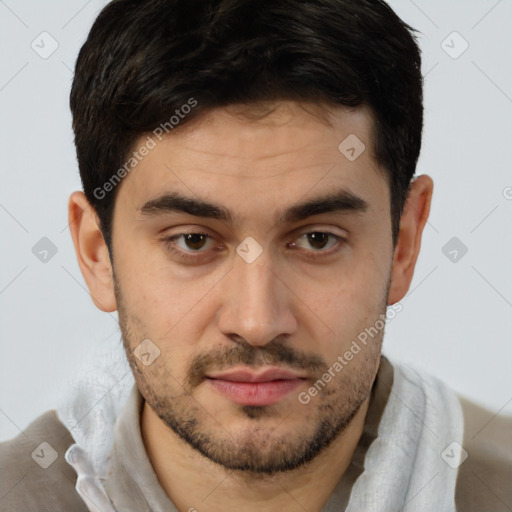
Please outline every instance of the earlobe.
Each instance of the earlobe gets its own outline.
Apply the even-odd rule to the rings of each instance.
[[[421,239],[424,227],[428,219],[433,191],[433,181],[428,175],[421,175],[412,182],[401,219],[399,237],[394,252],[390,288],[388,296],[388,304],[394,304],[404,297],[410,286],[421,245]]]
[[[83,192],[77,191],[70,196],[68,207],[68,217],[71,234],[79,266],[87,285],[94,304],[103,311],[110,312],[117,310],[114,291],[113,272],[107,246],[104,240],[99,224],[99,220],[95,211],[87,200]]]

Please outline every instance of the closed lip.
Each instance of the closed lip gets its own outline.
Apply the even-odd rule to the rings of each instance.
[[[306,376],[290,370],[281,368],[273,367],[275,368],[267,368],[259,370],[249,369],[233,369],[227,372],[211,373],[206,376],[209,379],[233,382],[259,383],[276,381],[277,380],[291,380],[306,379]]]

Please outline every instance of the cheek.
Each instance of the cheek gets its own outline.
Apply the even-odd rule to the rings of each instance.
[[[340,272],[336,278],[322,283],[318,282],[315,289],[311,289],[307,302],[319,318],[318,327],[312,329],[314,337],[318,340],[317,349],[326,355],[323,357],[334,359],[348,349],[352,341],[367,329],[375,325],[386,308],[387,276],[375,263],[367,260],[366,263],[362,261],[350,271]],[[325,337],[325,332],[330,332],[329,336]]]
[[[206,284],[202,287],[201,283],[186,283],[175,276],[170,265],[155,264],[148,258],[137,258],[136,253],[120,259],[119,263],[116,262],[116,278],[122,291],[123,303],[130,319],[136,317],[144,327],[148,337],[163,338],[172,330],[186,323],[187,312],[191,311],[201,300],[207,291]]]
[[[127,328],[127,335],[132,351],[143,339],[149,339],[154,343],[160,352],[155,368],[162,364],[178,381],[182,381],[192,359],[198,352],[197,342],[202,339],[204,331],[211,319],[212,303],[207,293],[213,285],[195,283],[183,284],[169,278],[165,279],[154,275],[154,271],[148,271],[147,275],[132,276],[127,283],[122,283],[122,299],[124,310],[123,320]]]

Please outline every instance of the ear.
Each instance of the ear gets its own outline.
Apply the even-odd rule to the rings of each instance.
[[[433,189],[433,181],[428,175],[421,175],[412,181],[401,219],[399,237],[394,252],[390,287],[388,295],[388,304],[394,304],[403,298],[409,289],[412,279],[421,244],[421,236],[429,215]]]
[[[70,196],[68,207],[68,220],[78,262],[83,276],[89,289],[92,300],[99,309],[106,312],[111,312],[117,310],[114,291],[113,271],[107,247],[102,234],[98,217],[95,211],[87,200],[83,192],[76,191]]]

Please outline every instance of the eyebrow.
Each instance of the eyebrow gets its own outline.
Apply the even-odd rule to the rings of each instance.
[[[326,213],[345,212],[364,213],[368,208],[368,203],[362,198],[347,190],[342,189],[334,192],[328,193],[290,207],[278,216],[277,223],[291,223],[306,219],[312,216]],[[149,200],[138,210],[146,217],[165,214],[173,212],[184,213],[198,217],[214,219],[233,223],[234,216],[231,212],[220,205],[205,200],[187,196],[175,192],[165,194],[157,198]]]

